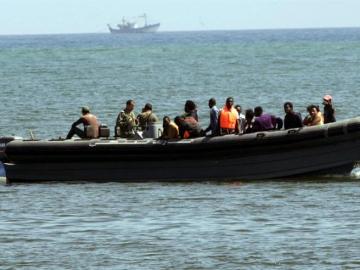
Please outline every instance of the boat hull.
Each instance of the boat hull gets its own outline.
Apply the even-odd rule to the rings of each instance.
[[[243,135],[230,135],[218,137],[183,140],[170,142],[150,139],[139,141],[114,140],[42,141],[13,141],[8,144],[5,151],[10,162],[5,163],[7,182],[67,181],[94,181],[98,182],[109,181],[125,182],[134,181],[198,181],[221,180],[248,180],[280,178],[311,174],[349,173],[355,162],[360,160],[360,118],[317,127],[306,128],[299,130],[268,132]]]
[[[247,180],[266,179],[290,177],[298,175],[314,174],[320,171],[323,173],[337,173],[341,174],[350,172],[354,164],[354,159],[359,159],[358,153],[354,151],[352,144],[340,144],[335,147],[328,149],[332,152],[325,152],[321,155],[318,153],[323,149],[308,149],[305,151],[292,151],[288,153],[257,156],[250,158],[235,158],[231,160],[199,160],[185,161],[180,163],[175,161],[161,161],[161,163],[152,161],[141,161],[132,163],[115,161],[99,162],[81,162],[45,163],[5,164],[7,178],[9,182],[48,181],[90,181],[103,182],[114,181],[118,182],[139,181],[195,181],[226,180]],[[345,154],[350,158],[346,160],[337,157]]]

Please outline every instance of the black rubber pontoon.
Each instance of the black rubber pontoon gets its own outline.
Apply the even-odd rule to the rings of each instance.
[[[5,151],[6,156],[9,162],[5,163],[7,182],[56,181],[172,181],[178,180],[187,181],[262,179],[280,178],[322,172],[349,173],[355,162],[360,160],[360,117],[348,120],[326,125],[281,131],[266,132],[242,135],[231,135],[215,137],[207,137],[185,140],[168,141],[148,139],[142,140],[101,140],[33,141],[16,140],[7,144]]]

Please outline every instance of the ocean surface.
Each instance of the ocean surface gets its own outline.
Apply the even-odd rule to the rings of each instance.
[[[356,168],[351,176],[329,176],[318,179],[308,178],[289,182],[281,181],[180,183],[104,184],[67,184],[5,185],[4,179],[0,180],[0,269],[360,269],[360,171]],[[65,137],[72,122],[79,118],[81,106],[88,105],[101,122],[113,128],[117,115],[128,99],[134,99],[138,113],[146,102],[152,102],[155,113],[161,118],[165,115],[173,117],[181,113],[186,99],[193,99],[198,105],[201,124],[205,127],[208,123],[208,98],[215,97],[220,108],[229,95],[245,109],[260,105],[268,112],[280,116],[284,116],[282,104],[291,100],[304,117],[307,104],[321,104],[323,94],[333,95],[338,120],[359,116],[358,106],[360,101],[360,28],[340,29],[174,32],[139,35],[85,34],[77,35],[0,36],[0,136],[15,135],[29,138],[30,131],[39,139]]]

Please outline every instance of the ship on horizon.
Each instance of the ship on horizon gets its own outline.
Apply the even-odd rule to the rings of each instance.
[[[126,20],[123,16],[122,23],[118,24],[117,23],[117,28],[112,28],[109,24],[107,25],[111,34],[135,33],[155,33],[158,29],[160,27],[160,23],[152,24],[148,24],[147,21],[147,17],[145,13],[141,16],[138,17],[144,19],[144,24],[141,26],[138,25],[137,20],[133,21],[130,21]]]

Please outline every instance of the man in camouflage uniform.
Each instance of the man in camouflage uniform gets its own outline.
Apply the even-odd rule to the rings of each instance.
[[[152,106],[150,103],[146,103],[143,109],[142,108],[142,113],[140,113],[137,117],[140,129],[142,131],[146,129],[146,127],[153,123],[155,123],[159,121],[157,117],[152,111]]]
[[[130,138],[134,136],[137,125],[137,120],[133,110],[135,106],[135,102],[132,100],[128,100],[126,103],[126,108],[122,111],[119,114],[116,120],[115,131],[116,136],[119,137],[126,138]]]

